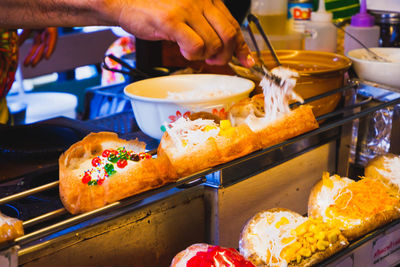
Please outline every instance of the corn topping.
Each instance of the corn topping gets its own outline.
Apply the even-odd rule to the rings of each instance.
[[[234,127],[232,127],[231,122],[228,120],[221,120],[220,123],[220,130],[219,134],[224,136],[233,135],[235,132],[236,128]]]
[[[307,258],[311,256],[313,252],[319,251],[323,251],[327,249],[333,243],[337,242],[340,231],[337,227],[328,224],[323,222],[321,218],[315,219],[310,217],[308,220],[301,224],[290,233],[296,237],[296,241],[292,243],[286,247],[282,250],[281,257],[285,259],[288,263],[293,261],[299,264],[303,258]],[[280,220],[277,224],[281,222]]]

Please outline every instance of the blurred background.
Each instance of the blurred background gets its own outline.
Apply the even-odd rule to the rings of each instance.
[[[32,45],[32,40],[26,41],[20,48],[20,65],[12,88],[7,97],[9,108],[14,115],[16,124],[32,123],[53,117],[62,116],[84,120],[95,119],[121,112],[127,112],[131,110],[130,104],[123,94],[123,88],[129,83],[143,78],[163,74],[159,67],[168,67],[167,72],[181,68],[208,69],[201,64],[188,62],[180,56],[175,46],[165,42],[148,42],[136,39],[117,27],[84,27],[82,28],[58,28],[59,36],[54,53],[50,59],[41,61],[36,67],[24,67],[22,63]],[[318,10],[320,1],[316,0],[248,0],[239,4],[235,1],[224,1],[244,29],[247,24],[245,17],[249,10],[259,18],[275,49],[305,49],[306,23],[310,20],[311,12]],[[375,17],[375,24],[380,27],[380,36],[379,45],[399,47],[400,17],[400,0],[366,0],[368,13]],[[344,27],[350,23],[351,16],[360,11],[360,2],[356,0],[324,0],[323,2],[327,11],[333,14],[333,21]],[[338,30],[335,42],[335,52],[343,54],[344,33]],[[111,54],[124,62],[125,66],[106,56]],[[210,68],[215,72],[220,72],[220,68]],[[254,27],[258,42],[260,37]],[[243,29],[244,35],[248,38],[247,31]],[[264,42],[258,44],[263,48]]]

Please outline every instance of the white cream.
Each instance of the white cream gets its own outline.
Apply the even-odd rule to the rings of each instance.
[[[171,137],[176,147],[180,149],[184,149],[184,145],[182,141],[187,145],[191,146],[203,143],[207,140],[212,137],[216,137],[219,133],[220,129],[216,123],[212,120],[206,120],[200,118],[192,121],[192,120],[182,117],[176,121],[170,124],[171,127],[166,126],[166,130]],[[206,126],[210,126],[209,129],[205,130]]]
[[[341,178],[334,175],[328,178],[333,182],[333,188],[330,188],[324,185],[322,185],[321,189],[317,196],[317,205],[319,205],[320,212],[325,222],[328,218],[326,215],[326,211],[329,206],[335,203],[335,198],[339,191],[346,186],[354,181],[348,178]]]
[[[296,241],[296,237],[291,234],[291,231],[301,224],[308,220],[304,217],[296,216],[290,212],[283,211],[279,212],[266,212],[261,214],[261,218],[249,225],[251,235],[250,233],[247,237],[253,250],[252,253],[254,252],[269,266],[288,266],[286,260],[282,259],[280,255],[283,249]],[[281,225],[279,228],[276,228],[276,224],[281,221],[284,216],[290,223]],[[285,244],[281,241],[285,238],[293,238],[293,240]],[[249,257],[251,255],[246,255],[246,251],[241,252],[245,257]],[[270,257],[267,259],[267,251],[270,251]],[[273,258],[278,259],[277,263],[273,263]],[[272,223],[267,221],[273,218]]]
[[[382,175],[388,179],[389,179],[390,183],[391,183],[399,187],[400,187],[400,157],[389,158],[385,157],[383,165],[385,169],[380,169],[376,168],[377,171]]]

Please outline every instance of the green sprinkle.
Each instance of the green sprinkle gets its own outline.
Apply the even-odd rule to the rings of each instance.
[[[122,152],[119,157],[120,159],[124,159],[127,160],[128,158],[128,153],[126,152]]]
[[[88,182],[88,185],[97,185],[97,181],[96,180],[92,180]]]
[[[109,161],[115,163],[118,161],[118,157],[116,155],[112,154],[110,154],[108,158]]]
[[[117,172],[114,170],[114,165],[109,163],[107,163],[104,168],[108,175],[110,176],[115,173]]]
[[[166,130],[166,128],[163,124],[160,128],[162,132],[165,132]]]

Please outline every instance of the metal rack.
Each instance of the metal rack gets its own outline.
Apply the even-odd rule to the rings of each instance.
[[[400,104],[400,93],[390,101],[379,102],[367,107],[373,99],[369,97],[360,97],[359,102],[344,106],[330,113],[317,117],[318,121],[324,121],[319,128],[270,147],[250,154],[240,158],[202,171],[180,179],[176,182],[113,203],[98,209],[83,214],[72,216],[63,208],[54,210],[23,222],[26,234],[7,244],[3,244],[0,250],[5,250],[16,245],[23,248],[32,244],[40,243],[45,237],[58,232],[64,231],[73,226],[82,225],[78,227],[88,227],[115,218],[135,209],[137,204],[142,200],[150,198],[159,199],[164,197],[172,190],[184,190],[189,187],[193,187],[206,182],[208,185],[217,187],[238,182],[259,172],[263,171],[280,162],[268,160],[268,157],[276,156],[275,152],[280,151],[281,161],[286,160],[313,148],[323,140],[339,138],[342,133],[340,128],[356,119],[362,118],[374,112],[383,108]],[[42,192],[57,188],[59,184],[58,180],[44,185],[37,187],[0,199],[0,206]],[[324,97],[353,90],[359,87],[359,82],[351,82],[349,85],[305,100],[305,104]],[[244,165],[253,165],[256,167],[237,172]],[[306,140],[308,145],[293,146]],[[258,162],[263,164],[250,164],[253,162]],[[299,105],[299,102],[292,105]]]

